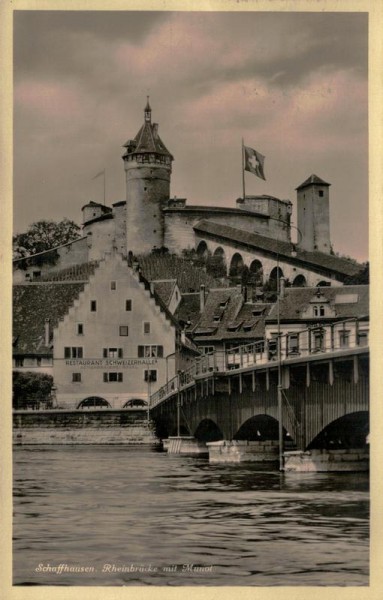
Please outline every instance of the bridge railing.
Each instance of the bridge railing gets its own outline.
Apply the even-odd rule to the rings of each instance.
[[[264,364],[273,360],[278,360],[278,343],[280,347],[280,357],[282,361],[296,357],[306,357],[310,355],[341,351],[351,348],[368,345],[369,323],[355,318],[351,318],[338,322],[333,322],[329,324],[317,323],[305,329],[299,329],[293,325],[290,332],[280,334],[274,333],[269,337],[260,341],[234,347],[227,351],[227,370],[244,368]]]
[[[218,372],[225,372],[269,363],[279,359],[278,344],[280,348],[280,357],[281,361],[293,358],[303,358],[313,355],[318,355],[345,350],[368,345],[369,322],[353,318],[338,322],[326,323],[317,323],[305,329],[300,329],[295,325],[288,333],[272,334],[267,338],[247,344],[242,344],[224,351],[214,351],[197,357],[190,368],[180,372],[151,396],[150,401],[151,408],[162,402],[165,398],[180,390],[187,388],[199,379],[211,376]]]

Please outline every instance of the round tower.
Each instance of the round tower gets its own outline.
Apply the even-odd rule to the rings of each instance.
[[[126,151],[123,157],[126,175],[127,225],[127,251],[132,251],[134,255],[150,252],[154,247],[161,248],[164,244],[164,220],[163,209],[170,196],[170,182],[173,157],[167,149],[158,134],[158,124],[151,122],[151,109],[148,98],[144,113],[144,123],[134,139],[129,141],[124,145]]]
[[[299,246],[302,250],[306,250],[311,252],[316,251],[329,254],[331,250],[330,233],[329,198],[329,190],[330,184],[325,182],[317,176],[313,174],[299,186],[296,188],[297,194],[298,222],[298,227],[301,237],[299,241]]]

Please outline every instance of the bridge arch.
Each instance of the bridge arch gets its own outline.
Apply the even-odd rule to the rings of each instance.
[[[102,397],[94,396],[90,396],[92,397],[88,397],[83,400],[78,404],[77,409],[92,408],[111,408],[111,406],[109,402],[103,398]]]
[[[293,281],[292,284],[293,287],[306,287],[307,285],[307,281],[305,276],[301,274],[300,274],[296,276]]]
[[[278,420],[270,415],[264,414],[258,414],[251,417],[243,423],[233,437],[234,440],[260,441],[267,440],[278,440],[279,435],[278,432]],[[287,431],[285,427],[283,427],[283,434],[286,441],[291,440],[291,436]]]
[[[369,415],[368,411],[359,411],[347,414],[331,422],[312,440],[306,449],[334,449],[361,448],[365,446],[369,430]]]
[[[222,440],[224,439],[223,433],[216,423],[212,419],[206,418],[201,421],[198,426],[194,433],[194,436],[197,440],[205,442],[212,442]]]
[[[236,252],[232,257],[230,265],[229,274],[230,277],[236,277],[241,276],[244,266],[244,261],[242,256],[240,253]]]

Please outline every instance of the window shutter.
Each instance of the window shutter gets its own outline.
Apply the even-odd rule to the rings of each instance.
[[[103,348],[103,358],[107,358],[108,354],[108,352],[107,348]]]
[[[123,358],[123,350],[122,348],[118,348],[118,358]]]
[[[108,373],[104,373],[103,376],[103,380],[104,382],[108,382]]]
[[[144,355],[144,347],[143,345],[139,345],[138,348],[138,357],[143,357]]]
[[[80,347],[78,349],[78,358],[83,358],[83,349],[84,348]]]
[[[123,378],[123,375],[120,371],[118,374],[118,382],[122,382]]]
[[[157,347],[157,356],[161,358],[163,357],[163,347],[164,346],[160,345],[158,346]]]
[[[64,358],[70,358],[71,356],[71,354],[70,347],[65,347],[64,350]]]

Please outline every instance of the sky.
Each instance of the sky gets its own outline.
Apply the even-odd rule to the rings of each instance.
[[[367,13],[194,12],[15,11],[14,16],[14,233],[25,231],[35,220],[68,218],[82,224],[81,207],[90,201],[103,202],[103,178],[92,178],[104,168],[106,172],[106,204],[125,200],[125,178],[122,157],[124,143],[135,136],[143,122],[147,94],[150,98],[153,122],[159,123],[159,134],[174,158],[170,195],[187,199],[188,204],[234,207],[236,199],[242,195],[241,139],[264,155],[266,182],[246,172],[246,194],[266,194],[293,201],[293,221],[296,225],[296,187],[313,173],[330,183],[330,219],[331,239],[335,252],[364,261],[368,259],[368,38]]]

